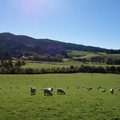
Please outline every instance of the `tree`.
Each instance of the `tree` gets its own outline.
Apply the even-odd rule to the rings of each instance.
[[[12,75],[13,74],[16,74],[21,73],[21,70],[19,66],[14,66],[11,70]]]
[[[111,72],[114,73],[116,72],[116,67],[115,66],[111,66],[110,69]]]
[[[106,62],[106,64],[114,64],[113,60],[110,58],[108,58]]]
[[[63,59],[63,55],[59,54],[56,54],[53,60],[56,61],[61,62]]]
[[[83,58],[82,61],[84,63],[88,60],[85,58]]]

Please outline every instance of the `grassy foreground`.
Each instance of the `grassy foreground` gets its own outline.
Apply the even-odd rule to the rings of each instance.
[[[120,87],[120,76],[115,74],[95,74],[79,73],[77,74],[55,74],[27,75],[0,75],[0,93],[1,97],[0,98],[0,120],[55,120],[119,120],[120,118],[120,91],[115,90],[114,94],[110,94],[109,89],[112,88],[116,89],[116,86]],[[54,92],[53,96],[44,96],[43,91],[44,86],[45,87],[54,87]],[[57,95],[56,90],[58,88],[62,88],[66,91],[66,95]],[[37,90],[37,94],[35,95],[30,95],[30,86],[35,86]],[[92,89],[91,91],[87,91],[86,87],[91,87]],[[107,91],[103,93],[103,92],[100,91],[105,87]],[[98,85],[104,87],[100,89],[97,89]],[[80,86],[79,90],[76,86]],[[9,89],[11,85],[12,89]],[[69,87],[68,89],[66,88]]]

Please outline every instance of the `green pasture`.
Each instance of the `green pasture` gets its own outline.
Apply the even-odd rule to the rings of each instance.
[[[114,59],[120,59],[120,54],[107,54],[104,52],[94,52],[80,51],[74,50],[70,50],[66,52],[68,53],[68,55],[73,57],[74,58],[82,58],[91,59],[92,57],[96,57],[101,56],[108,57]]]
[[[0,96],[1,94],[0,101],[0,120],[119,120],[120,118],[120,91],[116,91],[116,86],[120,88],[120,76],[116,74],[93,74],[83,73],[80,73],[76,74],[48,74],[30,75],[0,75]],[[53,96],[44,96],[43,91],[44,86],[45,87],[54,87]],[[30,86],[35,86],[37,90],[37,91],[36,95],[30,95]],[[63,88],[67,94],[63,95],[58,95],[56,91],[57,89],[58,88]],[[115,90],[114,94],[110,94],[109,90],[110,88],[114,88]],[[89,86],[93,89],[90,91],[86,90]],[[106,88],[106,92],[101,92],[102,88]],[[96,88],[99,86],[103,87],[99,89]],[[80,86],[79,90],[76,86]],[[9,89],[11,85],[12,89]],[[69,87],[68,89],[66,88]]]
[[[72,50],[68,50],[67,52],[69,56],[77,57],[80,56],[84,56],[90,54],[91,52],[82,51]]]
[[[74,61],[73,59],[65,58],[64,57],[63,62],[53,62],[37,61],[27,61],[26,59],[26,62],[25,60],[26,64],[20,67],[23,68],[30,68],[37,69],[46,68],[44,69],[49,68],[55,68],[70,67],[72,65],[76,67],[76,66],[79,67],[82,65],[87,66],[85,65],[92,66],[99,66],[103,67],[110,66],[114,66],[112,65],[108,65],[104,63],[96,63],[88,62],[84,63],[79,61]],[[97,57],[99,56],[106,57],[110,58],[109,57],[113,59],[118,58],[116,59],[120,59],[120,54],[107,54],[104,52],[92,52],[80,51],[74,50],[71,50],[67,51],[68,55],[74,58],[85,58],[89,60],[93,57]],[[120,65],[113,65],[117,67]],[[13,61],[16,62],[16,60]]]
[[[76,61],[72,61],[58,62],[41,62],[31,61],[33,62],[27,61],[25,65],[21,66],[21,68],[32,68],[37,69],[46,68],[44,69],[49,68],[59,68],[57,67],[61,68],[66,67],[64,68],[69,67],[71,66],[71,65],[80,67],[82,64],[81,62]]]
[[[106,54],[110,57],[116,58],[120,59],[120,54]]]
[[[114,65],[101,64],[103,63],[99,64],[100,63],[96,64],[98,63],[84,63],[76,61],[72,61],[58,62],[41,62],[31,61],[33,62],[27,61],[25,65],[21,66],[21,68],[30,68],[37,69],[46,68],[44,69],[51,68],[61,68],[65,67],[66,68],[72,66],[77,67],[75,66],[80,67],[81,65],[88,66],[98,66],[96,67],[102,66],[100,67],[106,68],[108,65],[109,67]],[[117,67],[120,65],[115,65],[113,66]]]

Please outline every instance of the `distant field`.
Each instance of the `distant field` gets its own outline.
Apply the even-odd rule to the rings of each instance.
[[[93,65],[90,61],[90,63],[86,63],[84,64],[81,62],[75,61],[71,61],[57,62],[39,62],[34,61],[30,62],[26,62],[26,64],[20,67],[23,68],[31,68],[35,69],[48,68],[56,68],[60,67],[58,68],[66,67],[70,67],[71,65],[79,67],[82,65],[87,66],[87,65],[92,66],[99,66],[104,67],[109,66],[113,66],[113,65],[101,64],[97,64],[93,63]],[[116,66],[120,66],[118,65],[114,65],[114,66],[118,67]]]
[[[37,62],[33,61],[31,62],[27,62],[26,65],[20,67],[23,68],[39,68],[37,69],[44,68],[53,68],[56,67],[54,68],[61,67],[59,68],[64,67],[69,67],[70,64],[67,64],[63,62]]]
[[[120,119],[120,91],[116,91],[116,85],[119,89],[120,87],[120,76],[116,74],[95,74],[80,73],[76,74],[51,74],[29,75],[0,75],[0,96],[1,94],[0,101],[0,120],[54,120],[116,120]],[[44,96],[43,91],[44,86],[45,87],[54,87],[54,92],[53,96]],[[37,95],[30,95],[30,87],[31,85],[36,87],[37,91]],[[57,95],[56,90],[59,87],[64,89],[66,93],[66,95]],[[109,91],[110,88],[114,88],[115,90],[114,94],[110,94]],[[107,91],[103,93],[103,92],[100,91],[105,87]],[[92,88],[91,92],[87,90],[88,86]],[[99,86],[103,87],[99,89],[96,88]],[[79,90],[76,86],[80,86]],[[12,89],[10,89],[10,86],[12,86]],[[69,87],[68,89],[66,88]]]
[[[102,56],[101,55],[103,56],[110,57],[114,59],[115,58],[120,59],[120,54],[107,54],[103,52],[97,52],[99,53],[95,52],[91,52],[79,51],[75,50],[71,50],[67,52],[68,54],[69,55],[73,57],[74,58],[75,57],[76,59],[76,57],[80,58],[84,58],[89,59],[92,57]]]
[[[20,67],[23,68],[35,68],[39,69],[44,68],[56,68],[60,67],[58,68],[66,67],[70,67],[71,65],[79,67],[82,65],[96,66],[100,66],[104,67],[109,66],[114,66],[112,65],[108,65],[104,63],[99,63],[101,64],[97,63],[87,62],[85,64],[82,62],[72,60],[74,59],[65,58],[64,57],[63,62],[52,62],[36,61],[26,61],[26,65]],[[102,53],[88,52],[82,51],[71,50],[67,51],[68,55],[74,58],[82,58],[80,59],[85,58],[88,60],[91,60],[92,57],[96,57],[101,56],[106,58],[107,57],[111,57],[113,59],[118,58],[116,59],[120,59],[120,54],[107,54],[103,52]],[[118,66],[120,65],[113,65],[117,67]]]
[[[90,54],[92,52],[80,51],[74,50],[70,50],[66,52],[68,53],[68,55],[76,57],[75,56],[77,57],[78,56],[84,56]]]
[[[72,65],[77,66],[81,66],[83,63],[75,61],[67,61],[67,60],[63,62],[38,62],[34,61],[30,62],[31,61],[26,62],[26,65],[20,67],[23,68],[55,68],[60,67],[58,68],[66,67],[70,67]]]

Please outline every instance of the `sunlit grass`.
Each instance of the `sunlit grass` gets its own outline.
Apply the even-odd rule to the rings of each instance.
[[[43,119],[52,120],[64,120],[62,119],[71,120],[81,120],[79,119],[88,120],[102,120],[100,119],[109,120],[115,120],[115,118],[120,118],[120,113],[119,115],[120,107],[120,92],[115,90],[115,91],[113,95],[109,93],[109,89],[112,88],[120,87],[120,77],[119,75],[111,74],[88,74],[81,73],[77,74],[48,74],[42,75],[44,74],[36,75],[0,75],[0,96],[1,94],[0,103],[0,119],[3,120],[9,119],[10,120],[16,120],[14,119],[21,120],[21,119],[28,120],[45,120]],[[53,96],[44,96],[42,89],[45,87],[54,87],[54,92]],[[36,87],[37,91],[37,95],[30,95],[30,87],[31,85]],[[65,90],[66,94],[67,95],[57,95],[57,93],[56,89],[60,87]],[[103,92],[102,94],[101,89],[97,89],[98,86],[101,86],[107,90],[104,94]],[[91,87],[92,89],[91,91],[87,91],[86,87]],[[76,86],[80,86],[79,90]],[[12,86],[12,89],[10,89],[10,86]],[[19,89],[17,89],[17,86],[19,86]],[[68,89],[66,88],[69,87]]]

